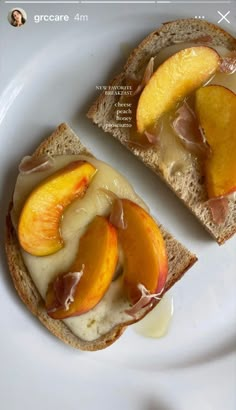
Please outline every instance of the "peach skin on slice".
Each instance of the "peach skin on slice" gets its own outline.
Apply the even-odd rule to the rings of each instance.
[[[76,198],[84,194],[92,178],[96,172],[96,167],[85,161],[75,161],[56,172],[44,180],[31,192],[24,205],[19,219],[18,236],[20,244],[24,250],[33,255],[38,256],[45,256],[55,253],[63,247],[63,240],[60,233],[60,224],[63,213],[66,207]]]
[[[207,141],[211,148],[211,156],[205,160],[205,165],[206,185],[209,198],[212,198],[226,195],[236,190],[236,94],[224,87],[219,85],[211,85],[199,89],[196,93],[196,98],[195,102],[196,112]]]
[[[123,228],[118,228],[118,239],[124,254],[124,269],[123,273],[124,283],[124,288],[129,299],[134,305],[140,297],[140,292],[138,288],[138,284],[142,284],[151,294],[160,292],[164,287],[166,280],[168,269],[167,255],[166,250],[165,243],[160,230],[153,218],[142,208],[128,199],[122,199],[123,216],[124,224]]]
[[[162,64],[157,69],[151,77],[140,96],[136,113],[137,128],[139,133],[143,133],[152,128],[162,115],[175,107],[177,103],[209,80],[217,69],[220,63],[220,57],[215,50],[205,46],[199,46],[184,49],[178,52],[169,58]]]
[[[68,273],[61,274],[49,285],[46,297],[46,308],[49,315],[55,319],[61,319],[82,314],[93,308],[101,299],[110,285],[115,271],[118,258],[118,252],[117,231],[109,221],[104,217],[100,216],[96,216],[80,239],[78,252],[74,262],[70,268]],[[77,282],[76,278],[76,274],[80,274]]]

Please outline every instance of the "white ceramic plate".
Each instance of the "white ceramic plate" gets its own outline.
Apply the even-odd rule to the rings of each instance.
[[[1,245],[2,259],[0,290],[0,322],[1,334],[0,365],[1,383],[0,406],[2,410],[29,409],[92,409],[193,410],[197,409],[234,410],[236,405],[235,384],[236,380],[235,359],[236,300],[235,296],[236,278],[236,238],[231,239],[224,247],[219,247],[168,189],[148,170],[120,145],[95,127],[87,120],[85,114],[96,95],[95,85],[103,85],[121,69],[126,57],[124,50],[130,49],[147,34],[163,22],[178,17],[193,17],[197,12],[196,7],[182,12],[177,4],[168,8],[155,5],[109,5],[70,6],[57,6],[23,5],[29,18],[25,26],[19,29],[11,27],[8,22],[1,19],[2,54],[0,99],[1,151],[0,171],[2,197],[1,220],[3,225],[9,199],[11,195],[17,173],[17,165],[22,156],[31,152],[60,122],[67,121],[97,157],[108,162],[125,174],[138,192],[150,206],[154,216],[164,224],[172,233],[199,257],[199,261],[173,289],[175,313],[168,335],[160,340],[141,337],[131,328],[112,346],[104,351],[89,353],[78,352],[64,345],[47,332],[27,311],[17,297],[12,285]],[[37,24],[33,22],[34,14],[50,14],[70,14],[71,23]],[[203,12],[210,21],[217,22],[216,10],[206,7]],[[88,23],[71,21],[77,11],[90,17]],[[4,5],[1,14],[7,16],[10,5]]]

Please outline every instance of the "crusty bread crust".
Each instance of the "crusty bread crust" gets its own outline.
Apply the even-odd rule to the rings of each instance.
[[[230,201],[228,216],[223,224],[218,225],[213,222],[210,211],[206,203],[207,199],[207,195],[199,164],[194,164],[191,170],[180,177],[175,175],[168,175],[161,162],[158,147],[152,147],[145,150],[139,147],[129,144],[129,130],[113,126],[116,122],[115,118],[114,105],[120,98],[113,95],[106,95],[104,91],[91,107],[87,115],[97,125],[117,139],[136,156],[148,167],[164,180],[169,187],[187,206],[219,244],[223,244],[227,240],[236,233],[236,201]],[[194,19],[184,19],[166,23],[159,29],[153,32],[140,43],[137,48],[133,50],[126,63],[122,72],[112,80],[111,85],[116,86],[125,85],[127,77],[138,79],[140,73],[147,64],[151,57],[157,55],[160,50],[176,43],[193,41],[205,36],[210,36],[212,40],[212,45],[219,46],[223,46],[230,50],[236,50],[236,39],[219,27],[205,21],[201,21]]]
[[[106,348],[117,340],[121,335],[125,329],[125,325],[120,325],[116,326],[109,332],[95,341],[89,342],[83,340],[74,335],[66,325],[62,321],[53,319],[48,316],[44,307],[44,303],[29,274],[23,260],[20,250],[19,244],[15,230],[12,224],[10,213],[13,204],[10,205],[6,223],[6,250],[9,268],[16,289],[20,297],[27,307],[43,324],[48,330],[64,342],[72,346],[81,350],[93,351]],[[56,155],[69,154],[67,153],[75,154],[92,155],[81,143],[79,139],[67,124],[61,124],[50,137],[43,141],[33,154],[35,156],[40,156],[44,154]],[[165,292],[175,284],[192,265],[196,262],[197,258],[178,242],[167,232],[161,228],[166,241],[169,265],[169,272]],[[132,319],[129,324],[133,323]]]

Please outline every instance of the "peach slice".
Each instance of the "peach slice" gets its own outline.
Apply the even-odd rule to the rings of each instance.
[[[80,239],[78,252],[74,262],[67,273],[61,274],[49,285],[46,297],[46,308],[49,315],[55,319],[61,319],[82,314],[93,308],[101,299],[107,290],[112,280],[118,260],[118,251],[117,234],[116,230],[110,222],[104,217],[100,216],[96,216]],[[79,280],[76,282],[76,273],[79,274]],[[73,274],[75,279],[73,284]]]
[[[66,207],[76,198],[84,194],[92,178],[96,172],[96,167],[85,161],[74,161],[68,165],[53,174],[41,182],[31,193],[25,203],[20,216],[18,230],[18,238],[23,249],[29,253],[36,256],[45,256],[55,253],[63,247],[63,240],[60,233],[60,224],[63,213]]]
[[[162,115],[175,107],[178,102],[208,81],[216,71],[220,64],[220,57],[215,50],[205,46],[201,46],[183,49],[169,58],[162,64],[157,69],[151,77],[140,96],[137,108],[136,116],[138,132],[142,133],[151,129]]]
[[[206,159],[205,164],[206,185],[209,198],[217,197],[226,195],[236,190],[236,94],[223,86],[211,85],[199,89],[196,93],[196,111],[199,121],[212,152],[210,157]]]
[[[151,294],[160,292],[164,287],[167,275],[168,269],[167,255],[166,250],[165,243],[160,230],[153,218],[142,208],[128,199],[121,199],[124,223],[122,228],[118,228],[118,238],[124,254],[124,288],[129,299],[133,304],[137,302],[141,295],[137,285],[142,284]]]

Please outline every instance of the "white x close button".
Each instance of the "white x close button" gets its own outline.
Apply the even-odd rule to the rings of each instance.
[[[226,18],[230,13],[230,11],[226,12],[226,14],[223,14],[219,11],[216,12],[222,17],[218,20],[218,24],[219,24],[223,21],[225,20],[229,25],[230,23],[230,21]]]

